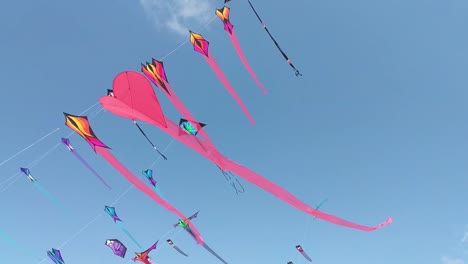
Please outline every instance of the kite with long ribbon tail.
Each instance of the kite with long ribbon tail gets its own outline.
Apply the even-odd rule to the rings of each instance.
[[[159,150],[155,145],[149,138],[142,128],[140,126],[136,121],[137,120],[133,120],[133,122],[136,126],[140,132],[146,139],[150,144],[155,151],[162,157],[166,160],[167,160],[167,157],[162,153]],[[115,97],[115,95],[111,89],[108,89],[107,96],[114,97]],[[134,102],[133,99],[134,98],[126,98],[133,104],[138,104],[138,102]]]
[[[134,263],[135,262],[138,261],[143,263],[144,264],[153,264],[149,256],[149,253],[157,248],[157,245],[158,241],[156,241],[153,245],[146,250],[142,252],[138,253],[135,253],[135,257],[132,259]]]
[[[195,51],[203,55],[204,58],[209,65],[223,84],[231,95],[234,98],[246,115],[250,120],[252,124],[256,123],[243,102],[237,94],[219,66],[209,50],[209,41],[203,38],[203,36],[199,34],[189,30],[190,34],[190,41],[193,46]]]
[[[89,163],[82,157],[81,156],[71,144],[70,140],[67,138],[61,138],[61,141],[76,158],[86,167],[109,189],[112,189],[105,181]]]
[[[196,212],[196,213],[189,217],[188,220],[183,220],[179,219],[179,220],[176,224],[172,225],[174,226],[174,228],[180,227],[182,228],[196,240],[196,236],[195,235],[188,224],[192,219],[197,218],[199,212]],[[229,264],[222,258],[205,243],[202,246],[209,252],[218,259],[225,264]]]
[[[86,116],[77,116],[66,113],[64,113],[65,119],[66,120],[65,124],[87,141],[94,151],[102,157],[111,165],[123,176],[138,189],[153,200],[161,205],[165,208],[183,219],[187,218],[176,208],[163,199],[156,193],[129,170],[109,151],[109,147],[105,145],[102,141],[97,138],[92,129]],[[204,242],[195,226],[191,224],[191,226],[197,237],[199,244]],[[152,115],[159,116],[158,108],[152,108],[151,111]],[[105,96],[106,98],[120,102],[115,97]],[[144,76],[139,74],[147,83],[151,86]],[[151,91],[155,98],[154,90],[151,87]],[[145,92],[143,88],[142,95],[145,96]],[[144,101],[139,101],[143,103],[143,110],[144,108]],[[134,87],[132,84],[130,87]]]
[[[20,171],[24,173],[28,178],[33,185],[44,195],[55,204],[65,210],[66,210],[66,207],[59,202],[51,193],[40,184],[38,183],[37,179],[33,177],[29,169],[27,168],[20,168]]]
[[[230,39],[240,59],[256,83],[260,88],[265,95],[267,92],[263,85],[261,84],[253,70],[248,62],[240,45],[239,41],[235,32],[233,24],[230,21],[229,14],[230,16],[230,7],[225,6],[221,9],[215,9],[215,13],[219,19],[223,22],[224,26],[224,30],[227,32]]]
[[[292,63],[288,56],[286,54],[280,46],[272,35],[269,30],[264,23],[258,14],[251,2],[248,0],[248,2],[252,10],[255,14],[257,18],[271,39],[274,43],[277,48],[289,65],[290,65],[294,72],[296,76],[302,76],[302,74],[296,68]],[[232,0],[225,0],[224,2],[225,4],[231,1]]]
[[[158,186],[157,185],[157,181],[154,179],[153,174],[153,170],[149,169],[142,171],[142,173],[148,180],[155,190],[158,195],[163,198],[165,198],[164,197],[161,192]]]
[[[48,257],[56,264],[65,264],[65,262],[61,254],[60,250],[54,249],[52,247],[52,250],[47,252]]]
[[[54,249],[52,247],[52,250],[47,252],[48,257],[56,264],[65,264],[65,262],[61,254],[60,250]]]
[[[118,216],[114,207],[105,206],[104,210],[114,221],[122,232],[126,234],[139,248],[143,249],[142,247],[136,240],[133,236],[128,230],[125,226],[123,222]]]
[[[182,115],[187,120],[191,120],[191,124],[197,125],[197,133],[194,135],[200,134],[201,139],[195,137],[195,138],[202,148],[206,151],[212,151],[216,149],[213,143],[206,133],[202,128],[206,125],[201,123],[197,122],[195,118],[187,108],[176,94],[169,83],[167,78],[166,73],[163,62],[153,58],[151,63],[141,64],[141,70],[144,75],[155,85],[160,88],[170,101]],[[114,81],[114,85],[121,86],[115,81],[125,82],[127,78],[133,78],[134,74],[127,75],[126,72],[121,74],[117,75]],[[125,76],[125,78],[121,78],[121,76]],[[137,79],[142,79],[138,77]]]
[[[305,258],[310,262],[312,262],[312,260],[309,256],[303,249],[301,245],[297,245],[296,248],[304,257]]]
[[[165,132],[219,166],[222,170],[229,171],[256,185],[292,206],[308,214],[337,225],[343,226],[364,231],[374,231],[393,222],[391,216],[384,222],[375,226],[366,226],[354,223],[320,211],[306,204],[290,193],[286,190],[251,170],[223,156],[215,148],[209,153],[201,147],[199,143],[192,137],[187,137],[179,136],[180,128],[176,123],[165,117],[161,111],[154,111],[160,107],[157,100],[151,99],[156,97],[155,93],[150,83],[144,76],[137,72],[133,71],[126,71],[118,74],[118,77],[123,76],[133,79],[136,85],[126,86],[113,86],[113,92],[122,98],[130,96],[137,98],[143,104],[138,108],[134,108],[127,102],[121,101],[114,97],[102,96],[99,100],[104,109],[116,115],[129,119],[137,119],[158,127]]]
[[[188,257],[188,255],[184,252],[176,245],[175,244],[171,239],[167,239],[166,242],[178,252],[182,255]]]

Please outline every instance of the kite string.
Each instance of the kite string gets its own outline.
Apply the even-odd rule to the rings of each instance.
[[[45,139],[60,129],[61,128],[56,128],[56,129],[50,132],[36,141],[21,150],[7,159],[0,163],[0,166],[4,165],[6,163],[19,155],[25,151],[39,143],[43,140]]]
[[[29,163],[28,168],[32,168],[45,158],[50,154],[52,153],[52,151],[56,149],[60,144],[61,143],[57,143],[56,145],[44,153],[37,159],[30,164]],[[14,175],[10,177],[6,180],[1,183],[0,182],[0,186],[6,183],[10,180],[15,179],[12,181],[6,186],[0,192],[3,192],[7,190],[9,186],[10,186],[16,182],[19,178],[17,176],[21,175],[21,172],[19,172]],[[13,178],[15,178],[16,176],[16,179]]]

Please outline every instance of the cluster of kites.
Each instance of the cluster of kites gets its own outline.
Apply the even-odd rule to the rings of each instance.
[[[105,110],[116,115],[132,121],[141,133],[162,158],[168,159],[156,146],[138,123],[139,121],[154,125],[212,162],[218,167],[237,193],[243,193],[245,190],[238,180],[234,180],[236,175],[254,184],[294,207],[312,216],[340,226],[366,231],[373,231],[391,223],[391,218],[373,227],[354,223],[317,210],[325,201],[315,207],[309,206],[284,189],[253,171],[231,160],[219,152],[204,130],[206,124],[198,122],[178,97],[169,83],[163,62],[154,59],[141,65],[141,72],[131,71],[120,72],[114,79],[112,89],[108,89],[107,94],[98,100]],[[65,124],[84,139],[91,147],[97,153],[138,189],[159,204],[179,217],[179,221],[174,224],[174,228],[182,228],[198,243],[223,263],[228,263],[208,246],[193,223],[194,219],[198,217],[198,212],[187,217],[175,207],[165,200],[150,168],[141,172],[150,184],[147,185],[127,168],[114,156],[107,145],[95,134],[87,117],[83,116],[64,113]],[[214,57],[209,50],[209,41],[198,33],[189,30],[189,37],[195,51],[200,53],[229,92],[235,99],[251,122],[255,123],[253,118],[242,101],[239,97],[218,65]],[[230,20],[230,8],[226,6],[215,11],[216,16],[221,20],[228,35],[239,57],[254,80],[261,90],[266,93],[265,89],[258,79],[244,55]],[[147,248],[141,246],[131,235],[118,215],[115,208],[111,206],[105,206],[104,211],[112,218],[115,223],[142,251],[135,254],[133,260],[148,264],[152,263],[149,254],[158,247],[158,241]],[[165,116],[160,105],[152,84],[159,88],[182,115],[178,123],[171,120]],[[72,145],[69,138],[60,138],[63,145],[107,187],[111,189],[110,185],[83,159]],[[261,19],[251,2],[247,2],[267,33],[294,72],[296,76],[302,76],[279,45]],[[125,258],[127,251],[127,246],[117,239],[106,239],[105,244],[118,257]],[[28,168],[20,168],[21,172],[45,195],[59,206],[63,207],[45,188],[40,185]],[[56,264],[65,264],[60,250],[54,248],[47,252],[47,256]],[[171,240],[167,238],[166,242],[182,256],[189,256]],[[313,261],[300,245],[296,245],[296,249],[307,261]],[[223,0],[226,4],[232,0]],[[294,263],[289,260],[288,264]]]

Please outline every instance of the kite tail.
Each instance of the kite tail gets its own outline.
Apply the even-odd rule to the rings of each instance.
[[[229,264],[214,251],[205,243],[204,242],[202,246],[209,252],[214,256],[219,259],[219,260],[225,264]]]
[[[305,258],[310,262],[312,262],[312,260],[305,251],[302,251],[301,253],[304,257]]]
[[[32,253],[28,250],[21,246],[8,236],[2,232],[0,230],[0,237],[1,237],[7,242],[17,249],[21,251],[31,257],[36,259],[37,260],[41,260],[41,259]]]
[[[172,247],[177,251],[184,256],[188,257],[188,255],[184,252],[177,246]]]
[[[40,191],[48,198],[59,207],[68,211],[65,206],[64,206],[48,191],[41,185],[36,181],[33,181],[35,182],[31,182],[36,186],[36,188]]]
[[[163,199],[149,187],[136,176],[131,172],[107,149],[101,147],[97,147],[96,152],[100,155],[110,164],[123,176],[138,189],[149,197],[154,201],[161,205],[168,210],[177,215],[181,219],[188,219],[180,211]],[[195,233],[196,238],[198,243],[203,243],[203,240],[195,226],[189,221],[189,225]]]
[[[119,221],[116,222],[116,223],[121,230],[141,249],[143,249],[143,248],[136,240],[131,234],[125,227],[124,223]]]
[[[252,10],[255,14],[262,26],[265,30],[273,42],[284,58],[293,70],[295,73],[296,77],[298,76],[302,76],[302,75],[296,68],[292,63],[289,58],[286,54],[282,49],[270,32],[262,20],[250,1],[248,0],[248,2]]]
[[[147,140],[158,153],[160,155],[166,160],[167,160],[167,157],[158,150],[157,148],[152,142],[146,134],[138,124],[136,121],[133,121],[135,125],[136,125],[139,130]]]
[[[198,122],[195,118],[187,108],[176,94],[172,88],[169,83],[165,82],[166,87],[168,91],[169,91],[171,95],[168,95],[168,98],[171,102],[177,109],[182,115],[185,118],[193,122]],[[205,144],[207,144],[209,148],[213,149],[217,149],[216,148],[211,140],[203,129],[200,129],[199,134],[203,139],[203,144],[197,137],[197,140],[201,147],[206,151],[207,151]]]
[[[259,175],[253,171],[228,159],[224,160],[225,168],[222,169],[228,170],[236,174],[265,190],[294,207],[306,213],[316,217],[334,224],[364,231],[374,231],[382,227],[392,223],[392,218],[390,217],[384,222],[373,227],[357,224],[320,211],[306,204],[283,188]]]
[[[98,173],[92,168],[90,164],[86,162],[76,150],[72,151],[71,151],[77,159],[93,173],[105,186],[111,190],[113,190],[112,189]]]
[[[314,208],[317,210],[325,204],[328,200],[328,198],[325,199],[319,204]],[[315,217],[313,217],[314,222],[317,218]]]
[[[219,66],[214,58],[214,56],[213,58],[210,52],[208,56],[209,57],[205,56],[204,57],[212,69],[223,84],[229,92],[234,98],[254,126],[255,122],[253,118],[244,104],[231,85]]]
[[[232,32],[229,36],[234,47],[239,57],[246,68],[249,72],[253,79],[263,92],[265,94],[267,94],[267,92],[263,85],[261,84],[253,70],[247,60],[244,54],[236,35],[234,31],[232,31]]]
[[[164,196],[157,185],[155,186],[154,187],[154,188],[156,192],[161,198],[165,200],[165,197]]]

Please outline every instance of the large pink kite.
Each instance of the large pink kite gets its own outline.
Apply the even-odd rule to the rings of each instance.
[[[221,154],[216,150],[206,151],[194,137],[186,136],[182,136],[180,132],[180,127],[174,122],[163,115],[162,111],[158,111],[160,103],[152,98],[156,98],[155,93],[150,83],[144,76],[137,72],[133,71],[120,72],[116,77],[122,82],[114,82],[113,90],[115,97],[106,96],[102,96],[99,100],[102,106],[107,110],[119,116],[129,119],[142,121],[156,126],[182,143],[183,143],[216,164],[223,170],[232,172],[263,189],[292,206],[306,213],[334,224],[364,231],[373,231],[391,223],[393,219],[390,217],[384,222],[373,227],[357,224],[317,210],[313,207],[306,204],[290,193],[286,190],[251,170],[229,159]],[[138,109],[134,108],[127,98],[132,98],[137,101],[142,103]]]

